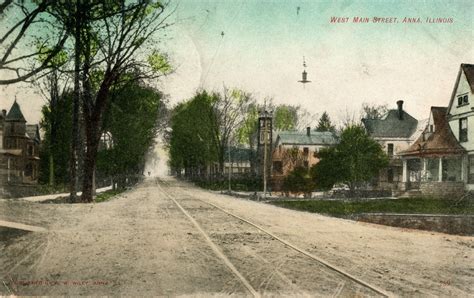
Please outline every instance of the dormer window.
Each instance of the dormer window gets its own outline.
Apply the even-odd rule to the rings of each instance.
[[[464,95],[462,95],[457,97],[458,101],[458,106],[468,105],[467,104],[469,103],[468,99],[468,95],[466,94]]]

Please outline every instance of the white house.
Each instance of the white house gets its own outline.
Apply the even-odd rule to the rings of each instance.
[[[474,103],[474,64],[461,64],[449,104],[447,116],[451,130],[455,137],[463,148],[466,150],[466,154],[463,159],[463,169],[466,169],[467,173],[463,179],[466,184],[466,190],[474,190]]]
[[[409,148],[420,135],[423,129],[426,125],[426,120],[420,122],[403,109],[403,100],[398,100],[396,109],[390,109],[380,119],[363,118],[362,122],[369,136],[378,142],[389,157],[390,161],[389,165],[386,169],[382,170],[377,178],[377,188],[396,191],[400,189],[404,190],[403,184],[403,168],[399,153]]]

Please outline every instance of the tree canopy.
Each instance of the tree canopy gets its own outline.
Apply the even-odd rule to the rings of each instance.
[[[318,154],[320,161],[311,170],[312,176],[316,184],[319,188],[326,189],[330,188],[336,183],[347,183],[352,191],[358,187],[369,181],[378,174],[380,170],[388,165],[388,157],[382,149],[380,144],[369,137],[363,127],[359,125],[353,125],[345,128],[341,133],[339,142],[336,146],[320,150]]]
[[[153,144],[156,136],[159,110],[165,108],[162,94],[158,91],[134,81],[130,81],[113,91],[110,104],[106,110],[102,129],[103,133],[111,137],[111,143],[109,148],[103,148],[99,151],[98,160],[98,174],[108,177],[116,177],[121,187],[124,181],[119,176],[142,174],[145,164],[146,155]],[[108,144],[102,144],[103,147]]]
[[[170,165],[178,174],[184,169],[187,175],[194,175],[198,173],[211,163],[218,161],[217,143],[213,133],[217,128],[216,116],[213,108],[214,102],[218,100],[217,94],[210,94],[205,91],[200,91],[190,100],[180,104],[174,109],[171,119],[171,133],[169,146],[170,160]]]
[[[335,127],[332,123],[330,118],[327,112],[325,110],[321,116],[318,122],[318,124],[316,128],[316,131],[321,132],[335,132],[336,128]]]

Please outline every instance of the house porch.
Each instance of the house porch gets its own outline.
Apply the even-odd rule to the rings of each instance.
[[[462,195],[465,191],[466,184],[468,180],[467,157],[464,155],[453,155],[449,156],[436,156],[414,157],[403,158],[402,182],[399,189],[403,192],[402,196],[421,196],[438,197],[450,199],[455,199]]]

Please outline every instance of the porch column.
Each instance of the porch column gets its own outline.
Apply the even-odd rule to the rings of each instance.
[[[439,160],[439,172],[438,177],[439,175],[439,180],[437,181],[441,182],[443,181],[442,178],[443,171],[442,166],[442,157],[440,157]]]
[[[425,181],[429,180],[427,178],[427,160],[426,158],[422,158],[422,170],[420,178],[420,182]]]
[[[402,181],[404,183],[408,182],[408,178],[407,165],[407,159],[404,159],[402,160],[403,164]]]

